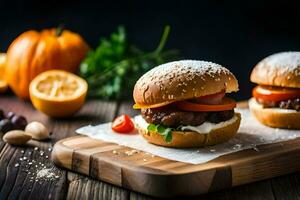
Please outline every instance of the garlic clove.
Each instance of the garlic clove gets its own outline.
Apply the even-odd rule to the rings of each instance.
[[[43,140],[49,138],[50,133],[49,132],[48,130],[42,123],[34,121],[34,122],[29,123],[26,127],[25,130],[26,133],[32,136],[33,139],[38,140]]]
[[[19,130],[14,130],[7,132],[3,137],[3,141],[10,144],[15,145],[22,145],[27,143],[32,137],[24,132],[25,131]]]

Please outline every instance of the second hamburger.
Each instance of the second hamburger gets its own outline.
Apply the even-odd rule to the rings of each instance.
[[[253,94],[254,98],[250,99],[249,104],[250,110],[259,121],[267,126],[279,128],[300,129],[300,122],[299,124],[300,116],[300,52],[283,52],[274,54],[264,59],[257,64],[253,70],[250,78],[252,82],[260,84],[253,89]]]
[[[141,135],[151,143],[163,146],[183,148],[186,147],[198,147],[217,144],[227,141],[235,135],[239,127],[241,118],[239,113],[233,112],[236,105],[235,101],[225,96],[228,93],[238,91],[238,83],[234,75],[227,69],[217,64],[211,62],[190,60],[183,60],[164,64],[154,68],[142,76],[135,85],[133,95],[135,102],[134,109],[141,109],[141,115],[135,118],[136,125]]]

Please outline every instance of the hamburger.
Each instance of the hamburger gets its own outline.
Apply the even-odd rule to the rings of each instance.
[[[272,127],[294,129],[300,129],[300,87],[300,52],[283,52],[274,54],[260,61],[254,68],[250,78],[253,83],[259,84],[253,90],[253,97],[249,101],[249,107],[254,116],[263,124]]]
[[[241,118],[239,113],[235,113],[234,110],[236,103],[233,99],[226,97],[226,93],[229,93],[238,91],[238,82],[234,75],[227,69],[217,64],[211,62],[191,60],[181,60],[160,65],[152,69],[146,73],[136,82],[133,93],[135,104],[133,107],[141,110],[141,115],[135,117],[136,126],[140,134],[149,142],[158,145],[178,148],[199,147],[221,143],[225,142],[235,135],[239,127]]]

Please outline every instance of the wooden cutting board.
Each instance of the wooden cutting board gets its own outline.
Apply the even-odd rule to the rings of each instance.
[[[74,136],[74,137],[63,139],[55,144],[52,154],[52,159],[57,165],[95,178],[104,181],[139,192],[158,197],[169,197],[181,195],[196,195],[222,189],[253,182],[293,172],[300,170],[300,139],[297,139],[283,143],[271,144],[259,146],[259,151],[251,149],[238,152],[220,157],[204,164],[200,164],[196,165],[173,161],[139,151],[126,147],[89,138],[85,136]]]

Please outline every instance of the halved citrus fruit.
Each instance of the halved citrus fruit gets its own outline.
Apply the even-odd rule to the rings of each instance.
[[[7,85],[6,81],[0,79],[0,93],[2,93],[6,92],[8,88],[8,83]]]
[[[31,81],[29,91],[31,100],[35,108],[48,115],[52,117],[66,117],[71,115],[78,111],[84,103],[87,92],[88,87],[87,82],[83,79],[71,73],[61,70],[50,70],[40,74]]]

